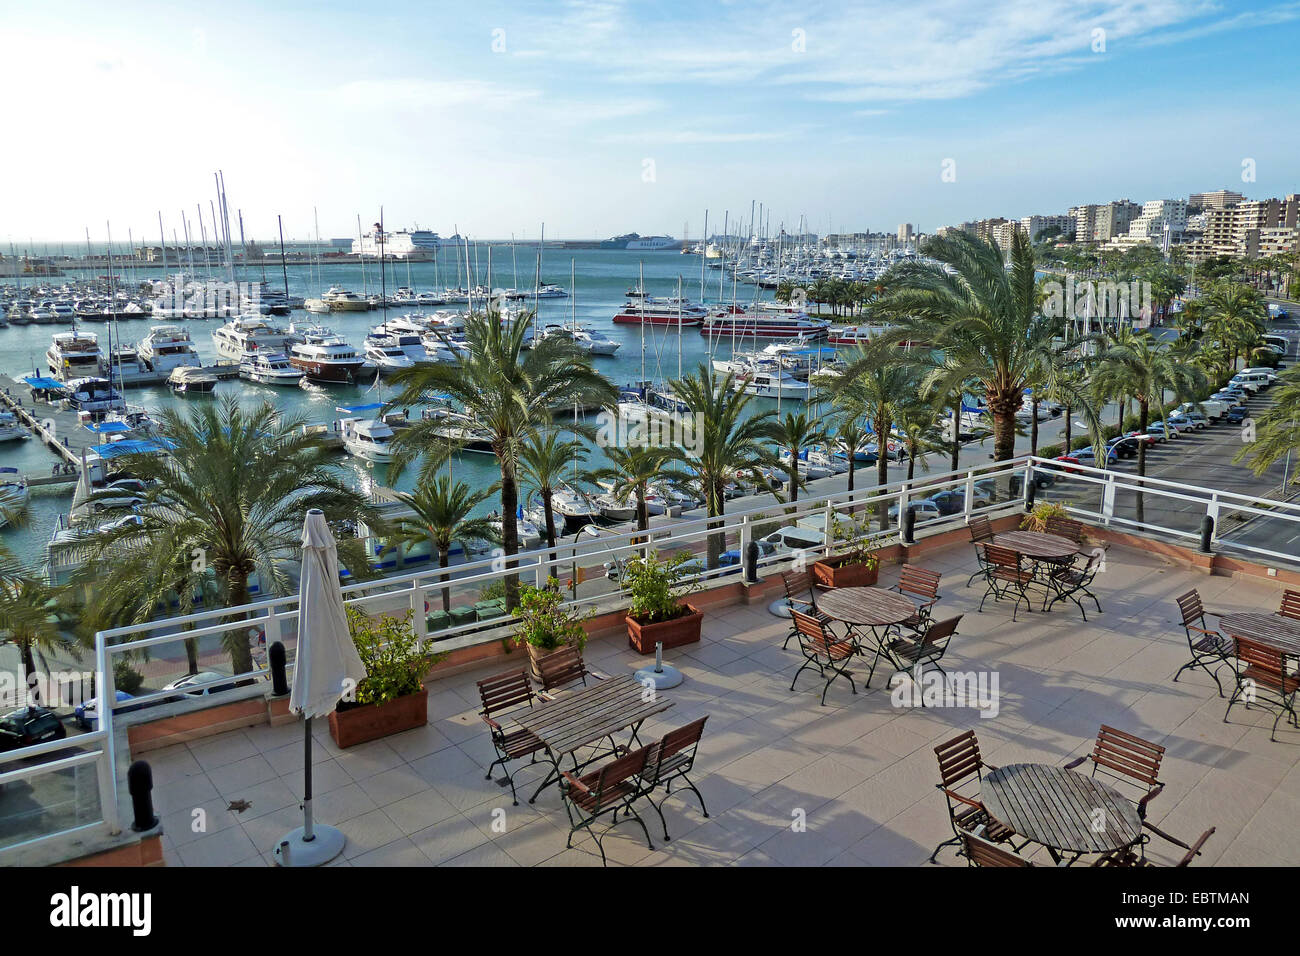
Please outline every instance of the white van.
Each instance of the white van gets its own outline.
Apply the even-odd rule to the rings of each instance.
[[[1267,372],[1255,370],[1244,370],[1237,373],[1230,382],[1240,385],[1248,391],[1257,391],[1268,387],[1276,377]]]
[[[1176,414],[1183,414],[1195,421],[1201,416],[1210,421],[1216,421],[1222,418],[1228,411],[1228,407],[1226,403],[1211,399],[1207,399],[1197,403],[1183,403],[1174,410]]]
[[[1240,370],[1237,374],[1243,374],[1260,375],[1264,376],[1269,384],[1275,382],[1278,376],[1276,370],[1265,367],[1253,367]]]
[[[766,536],[763,540],[772,544],[780,551],[807,551],[824,547],[825,543],[825,536],[823,532],[799,526],[787,526],[779,529]]]

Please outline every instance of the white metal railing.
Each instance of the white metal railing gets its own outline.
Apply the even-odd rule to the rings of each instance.
[[[972,515],[1024,507],[1037,477],[1049,471],[1056,485],[1039,494],[1058,500],[1072,488],[1096,491],[1099,501],[1095,508],[1068,502],[1067,510],[1100,524],[1131,527],[1147,534],[1184,539],[1199,537],[1198,533],[1149,521],[1140,525],[1117,508],[1140,490],[1151,501],[1178,502],[1183,512],[1198,522],[1203,514],[1216,518],[1216,539],[1223,545],[1218,526],[1225,513],[1240,513],[1256,520],[1284,521],[1291,534],[1300,534],[1300,506],[1165,480],[1072,465],[1066,473],[1057,461],[1028,457],[831,494],[816,494],[792,505],[773,503],[747,507],[716,518],[694,515],[663,522],[646,531],[603,534],[589,543],[569,540],[507,558],[502,553],[445,568],[429,567],[396,576],[349,583],[342,588],[346,604],[372,614],[409,611],[419,640],[429,641],[428,614],[440,607],[442,590],[450,589],[463,609],[465,598],[516,573],[522,582],[541,586],[548,577],[570,578],[575,567],[592,568],[647,550],[702,552],[713,534],[740,551],[739,563],[700,571],[699,578],[712,584],[741,572],[745,551],[761,525],[802,525],[814,536],[820,526],[826,536],[813,552],[831,551],[835,516],[852,512],[871,515],[869,539],[884,544],[903,538],[902,524],[892,520],[880,528],[875,510],[882,505],[902,516],[911,500],[949,489],[960,491],[963,507],[950,515],[916,525],[917,534],[964,525]],[[280,640],[288,649],[296,643],[297,594],[263,599],[235,608],[215,608],[173,618],[98,632],[95,641],[99,725],[94,732],[74,739],[78,745],[94,745],[94,751],[72,759],[78,764],[95,761],[103,821],[110,833],[118,830],[119,781],[115,772],[114,714],[124,708],[186,699],[180,690],[147,689],[122,706],[115,702],[114,665],[119,659],[142,659],[171,646],[172,656],[156,663],[176,662],[177,677],[189,672],[179,652],[187,640],[209,646],[233,630],[248,630],[267,647]],[[439,629],[435,647],[449,649],[501,639],[510,617],[501,613]],[[598,590],[571,581],[571,606],[613,609],[623,602],[616,587],[607,582]],[[1300,563],[1296,555],[1235,539],[1230,546],[1246,553]],[[58,760],[0,776],[0,781],[52,772],[70,765]],[[268,669],[255,655],[254,669],[229,676],[221,685],[266,677]],[[46,744],[5,755],[5,762],[51,752],[60,747]],[[780,548],[758,560],[761,568],[790,560],[795,552]]]

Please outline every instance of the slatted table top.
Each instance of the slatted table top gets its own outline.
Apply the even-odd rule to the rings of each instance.
[[[648,717],[668,709],[673,703],[661,694],[648,690],[631,675],[608,678],[564,693],[552,702],[542,704],[519,716],[516,723],[533,733],[544,742],[553,756],[558,757],[639,723]]]
[[[1141,835],[1141,823],[1135,804],[1099,779],[1059,767],[1037,764],[1013,764],[1001,767],[986,776],[981,791],[981,801],[991,816],[1018,834],[1044,846],[1061,851],[1092,853],[1108,852],[1132,845]]]
[[[1022,531],[1010,531],[995,535],[992,542],[994,545],[1016,551],[1029,558],[1042,559],[1060,559],[1075,555],[1079,546],[1068,538],[1042,532]]]
[[[1229,635],[1246,638],[1265,644],[1285,654],[1300,657],[1300,620],[1291,619],[1275,613],[1259,612],[1242,612],[1223,615],[1220,619],[1220,630]]]
[[[872,587],[842,587],[832,589],[819,595],[816,604],[818,610],[834,619],[853,625],[873,627],[901,623],[916,613],[916,605],[902,594],[884,589]]]

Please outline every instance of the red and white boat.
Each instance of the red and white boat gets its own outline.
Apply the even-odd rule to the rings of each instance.
[[[857,326],[831,325],[828,334],[828,344],[843,348],[850,348],[864,345],[888,332],[891,327],[880,325],[865,325]],[[915,341],[904,341],[897,343],[899,347],[906,348],[923,344]]]
[[[693,303],[686,299],[673,297],[667,298],[635,295],[629,292],[629,299],[612,320],[619,324],[646,324],[664,326],[697,327],[704,321],[708,313],[704,307]]]
[[[701,332],[714,338],[744,337],[788,339],[801,336],[809,340],[816,340],[825,336],[831,323],[827,320],[814,319],[803,313],[760,312],[721,312],[709,315],[704,321]]]

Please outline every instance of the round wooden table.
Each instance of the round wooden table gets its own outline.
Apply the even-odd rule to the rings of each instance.
[[[832,618],[854,626],[878,627],[901,623],[916,614],[916,607],[911,600],[899,593],[875,587],[842,587],[829,590],[818,595],[816,605],[818,610]]]
[[[1036,764],[1010,764],[991,772],[984,778],[980,799],[990,816],[1016,833],[1044,846],[1058,859],[1058,852],[1076,854],[1109,852],[1133,845],[1141,836],[1142,826],[1136,805],[1101,780],[1056,766]]]
[[[1259,612],[1229,613],[1220,617],[1220,630],[1228,635],[1245,638],[1268,646],[1286,655],[1300,657],[1300,620],[1291,619],[1275,613]]]
[[[1025,531],[1010,531],[995,535],[991,542],[995,545],[1015,551],[1030,559],[1057,561],[1070,557],[1077,553],[1079,547],[1077,543],[1061,536],[1039,532]]]

